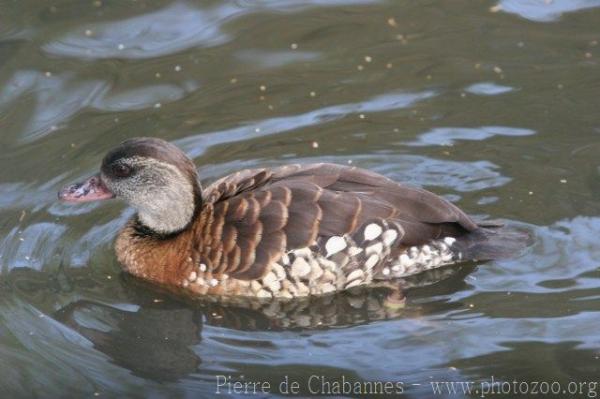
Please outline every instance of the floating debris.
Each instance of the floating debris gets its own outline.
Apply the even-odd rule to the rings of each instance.
[[[267,89],[265,85],[262,85],[259,87],[260,91],[265,92]]]
[[[561,178],[560,183],[565,184],[567,183],[567,179],[562,179]]]
[[[89,29],[88,29],[84,31],[85,35],[89,37],[93,35],[93,31]]]
[[[391,27],[396,28],[398,25],[395,19],[396,18],[391,17],[389,19],[388,17],[387,24]]]
[[[315,91],[311,91],[310,94],[311,97],[315,97],[316,96],[316,92]]]
[[[402,43],[404,45],[408,43],[408,41],[404,34],[398,34],[397,36],[396,34],[396,39]]]
[[[176,72],[180,72],[182,69],[183,68],[179,65],[176,65],[174,68],[174,69]]]
[[[364,57],[365,62],[369,63],[372,62],[372,57],[367,55],[367,56]]]
[[[489,11],[493,13],[498,13],[496,12],[502,11],[502,6],[499,4],[496,5],[489,8]]]
[[[291,49],[294,50],[298,49],[298,44],[296,43],[292,43],[290,46]]]
[[[230,81],[231,84],[233,84],[237,83],[238,79],[237,81],[237,78],[231,78]]]
[[[319,148],[319,143],[317,141],[313,141],[311,144],[312,148],[317,149],[315,148]]]
[[[125,49],[125,45],[121,43],[120,44],[119,43],[117,47],[118,49],[119,50],[123,50]]]

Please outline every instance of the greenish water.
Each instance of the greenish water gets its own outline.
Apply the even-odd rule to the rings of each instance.
[[[2,1],[0,8],[0,391],[7,397],[211,397],[219,388],[224,396],[238,396],[218,376],[232,376],[232,381],[269,382],[271,393],[280,393],[281,381],[298,381],[302,396],[315,391],[327,393],[321,381],[400,382],[406,397],[432,397],[431,381],[472,381],[476,382],[509,381],[560,383],[562,398],[572,382],[586,384],[576,397],[595,397],[594,383],[600,381],[600,340],[597,327],[600,308],[600,107],[600,0],[511,1],[274,0],[240,1]],[[131,212],[118,202],[72,206],[56,203],[56,191],[64,184],[95,172],[105,151],[127,138],[141,135],[162,137],[175,142],[194,158],[206,183],[240,168],[317,161],[351,163],[444,195],[471,214],[505,219],[532,232],[533,245],[516,259],[455,267],[409,280],[405,309],[384,309],[380,292],[338,296],[285,305],[243,303],[227,306],[207,301],[182,302],[122,275],[112,250],[112,239]],[[463,397],[462,392],[451,394],[444,390],[438,397]]]

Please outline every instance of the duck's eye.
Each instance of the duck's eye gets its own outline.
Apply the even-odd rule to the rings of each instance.
[[[131,175],[132,169],[132,168],[124,164],[117,164],[112,167],[112,171],[115,176],[121,178],[127,177]]]

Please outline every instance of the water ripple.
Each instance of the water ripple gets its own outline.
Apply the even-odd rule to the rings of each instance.
[[[203,154],[209,147],[219,144],[249,140],[255,138],[284,133],[301,128],[320,124],[340,119],[350,114],[359,113],[380,112],[407,108],[418,102],[434,97],[437,93],[433,91],[425,91],[416,93],[393,93],[377,96],[362,102],[344,104],[331,106],[308,112],[303,114],[273,118],[261,121],[251,122],[247,125],[216,132],[199,134],[175,141],[175,143],[185,150],[192,157],[197,157]]]
[[[558,20],[565,13],[575,12],[600,6],[600,0],[554,0],[550,1],[538,0],[531,1],[511,0],[501,0],[499,4],[502,10],[506,12],[516,14],[528,20],[539,22],[550,22]]]
[[[241,50],[235,54],[239,59],[253,66],[258,66],[266,69],[280,67],[299,62],[305,62],[317,60],[319,58],[320,54],[316,52],[300,51],[268,51],[257,49],[248,49],[246,50]]]
[[[57,187],[61,181],[63,182],[68,173],[64,173],[51,179],[43,184],[17,182],[19,183],[0,183],[0,209],[6,210],[11,209],[19,209],[30,208],[33,213],[49,203],[56,202]]]
[[[87,36],[81,29],[67,33],[64,37],[46,44],[41,47],[50,54],[71,57],[94,59],[113,58],[136,59],[151,58],[176,53],[185,49],[198,46],[206,47],[221,44],[229,40],[229,36],[223,33],[220,26],[224,20],[235,14],[239,10],[229,5],[224,5],[211,8],[199,9],[186,4],[176,2],[158,11],[118,21],[88,25],[91,35]]]
[[[176,101],[184,97],[186,93],[196,90],[199,86],[196,82],[188,82],[182,87],[172,84],[149,85],[133,89],[125,90],[113,93],[108,93],[102,97],[98,97],[93,103],[93,107],[105,111],[126,111],[143,109],[154,106],[158,108],[164,103]]]
[[[65,226],[53,223],[44,222],[31,225],[21,232],[17,227],[13,228],[0,245],[3,263],[10,269],[17,267],[29,267],[39,270],[49,263],[49,259],[55,254],[61,238],[66,230]]]
[[[128,208],[123,211],[119,217],[104,224],[94,226],[72,245],[70,253],[70,265],[75,266],[83,266],[87,265],[93,255],[100,247],[104,246],[109,247],[117,233],[125,224],[127,219],[129,219],[134,213],[133,209]]]
[[[420,135],[417,140],[406,143],[407,145],[416,146],[429,146],[433,145],[438,146],[450,146],[454,145],[456,140],[481,141],[496,136],[502,136],[517,137],[533,135],[535,131],[530,129],[509,127],[505,126],[484,126],[477,128],[455,127],[447,127],[435,128]]]
[[[572,283],[576,280],[578,288],[596,288],[598,284],[598,278],[589,278],[588,273],[596,271],[599,264],[600,254],[600,248],[597,244],[597,238],[600,234],[600,218],[579,216],[572,219],[559,221],[549,226],[535,227],[535,243],[523,257],[516,259],[500,262],[501,267],[492,269],[482,268],[478,280],[478,290],[500,290],[507,289],[532,293],[544,293],[557,290],[573,291]],[[566,287],[560,287],[557,281],[572,280]],[[550,286],[545,282],[554,281]]]
[[[480,83],[473,84],[464,89],[465,91],[473,94],[480,95],[490,96],[502,94],[514,91],[514,87],[499,85],[493,82],[482,82]]]
[[[65,72],[58,75],[45,75],[38,71],[28,70],[23,70],[15,73],[9,81],[5,83],[5,88],[0,93],[0,109],[6,110],[13,106],[20,99],[20,110],[29,115],[25,124],[20,130],[19,142],[31,142],[58,129],[61,123],[72,116],[92,102],[98,96],[105,92],[108,87],[105,82],[94,80],[84,80],[70,72]],[[17,123],[8,123],[12,125],[20,125]],[[21,114],[18,118],[24,118]]]
[[[375,0],[333,0],[293,1],[272,0],[251,2],[231,1],[210,7],[199,8],[183,2],[175,2],[155,12],[118,21],[89,24],[86,30],[79,29],[71,31],[59,39],[42,45],[43,50],[53,55],[90,59],[120,58],[125,59],[147,59],[177,53],[183,50],[195,47],[211,47],[223,44],[231,40],[231,36],[223,31],[223,25],[231,20],[253,12],[294,12],[311,7],[317,7],[375,3]]]
[[[489,189],[502,186],[510,182],[511,178],[502,175],[499,171],[499,166],[487,160],[469,162],[434,159],[429,157],[405,155],[397,158],[392,162],[374,164],[371,168],[395,180],[421,185],[443,187],[460,192],[469,192]],[[381,160],[381,155],[377,159]]]
[[[5,376],[0,377],[1,385],[11,388],[17,397],[45,396],[56,397],[64,396],[64,381],[69,381],[69,395],[82,396],[91,396],[93,392],[104,391],[114,392],[120,396],[129,396],[140,393],[142,380],[129,372],[112,363],[106,355],[93,348],[92,342],[74,330],[46,315],[31,305],[15,297],[0,299],[0,321],[7,334],[14,338],[15,342],[10,344],[10,357],[19,357],[19,363],[29,359],[33,367],[21,368],[18,378],[9,382]],[[119,376],[120,384],[115,378],[115,374]],[[151,387],[153,382],[146,381]],[[16,313],[20,317],[13,317]],[[9,348],[8,344],[2,348]]]

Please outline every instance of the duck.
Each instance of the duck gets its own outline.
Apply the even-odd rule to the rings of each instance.
[[[194,162],[176,145],[158,138],[141,137],[127,140],[108,152],[103,159],[98,173],[81,182],[65,186],[58,193],[59,200],[69,203],[121,199],[137,211],[118,233],[114,245],[117,259],[127,273],[149,282],[197,296],[276,298],[288,299],[327,294],[392,281],[448,265],[498,258],[514,252],[516,240],[503,233],[502,224],[475,220],[449,201],[427,190],[400,183],[374,172],[354,166],[328,163],[291,164],[270,168],[245,169],[221,178],[203,188]]]

